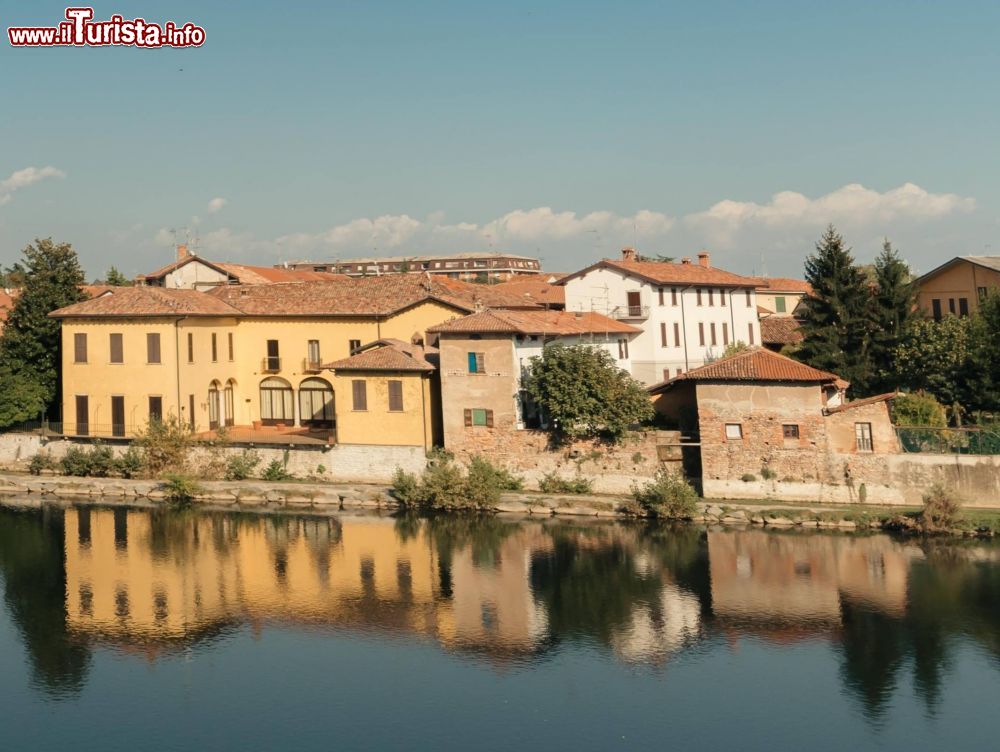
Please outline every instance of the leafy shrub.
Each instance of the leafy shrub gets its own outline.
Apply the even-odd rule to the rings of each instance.
[[[286,466],[281,460],[273,459],[267,466],[261,476],[264,481],[278,482],[293,479],[293,475],[287,471]]]
[[[260,464],[261,460],[256,451],[249,449],[235,455],[231,456],[227,462],[224,476],[227,481],[244,480],[250,477],[256,467]]]
[[[420,481],[415,474],[404,471],[402,468],[397,468],[393,476],[392,485],[392,494],[399,502],[405,506],[411,506],[420,504]]]
[[[72,446],[66,453],[60,461],[62,473],[68,476],[85,477],[90,474],[90,468],[89,453],[84,449],[77,446]]]
[[[633,464],[641,464],[644,459],[644,455],[640,452],[635,452],[631,458]]]
[[[898,426],[913,427],[931,427],[942,428],[947,426],[947,417],[945,407],[929,394],[917,392],[917,393],[899,395],[890,403],[893,422]]]
[[[95,442],[90,451],[87,458],[89,475],[93,477],[108,477],[117,471],[117,463],[113,451],[110,447],[104,445],[99,442]]]
[[[690,519],[697,511],[698,494],[695,490],[681,474],[669,471],[660,467],[653,480],[642,486],[633,485],[632,492],[633,499],[645,513],[662,519]]]
[[[485,510],[492,508],[498,501],[503,490],[520,487],[521,481],[506,471],[481,458],[474,458],[466,475],[458,465],[447,459],[439,459],[424,470],[420,478],[398,468],[393,479],[393,496],[404,506],[415,506],[442,510],[468,509]]]
[[[146,465],[144,456],[142,451],[134,445],[130,445],[124,454],[116,460],[116,469],[118,473],[122,478],[129,479],[134,478],[143,473]]]
[[[741,480],[744,482],[753,482],[757,480],[756,476],[751,473],[746,473],[741,476]]]
[[[582,476],[577,476],[569,479],[557,476],[554,471],[543,476],[539,483],[539,490],[544,493],[559,494],[587,494],[592,492],[592,481]]]
[[[192,440],[190,426],[172,415],[164,420],[151,420],[144,431],[138,435],[135,442],[144,453],[147,471],[155,477],[166,470],[178,473],[186,467]]]
[[[765,466],[762,467],[760,472],[761,476],[764,480],[769,480],[773,479],[777,477],[777,473],[769,468]]]
[[[941,484],[934,484],[923,498],[924,506],[918,517],[918,525],[922,532],[929,533],[947,532],[954,529],[961,519],[961,503]]]
[[[181,506],[189,505],[197,494],[201,493],[202,489],[194,479],[187,475],[180,473],[167,473],[164,477],[163,491],[167,500],[173,504]]]
[[[866,504],[868,493],[866,483],[862,482],[859,487],[858,492],[858,497],[859,503]]]
[[[40,475],[43,470],[53,470],[58,467],[58,463],[46,452],[39,452],[32,457],[29,464],[29,472],[33,475]]]
[[[480,455],[476,455],[471,458],[469,466],[469,473],[470,479],[474,474],[492,487],[496,487],[499,491],[518,491],[523,489],[523,479],[510,473],[507,469],[492,463],[486,458]]]

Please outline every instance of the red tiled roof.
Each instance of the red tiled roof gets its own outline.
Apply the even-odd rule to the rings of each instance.
[[[565,307],[565,288],[555,283],[565,275],[543,274],[536,276],[522,275],[501,283],[494,285],[495,288],[511,294],[523,296],[529,301],[550,307]]]
[[[840,378],[834,374],[817,369],[783,355],[761,348],[752,348],[694,369],[665,382],[649,387],[650,392],[657,393],[670,385],[682,381],[745,381],[819,383],[836,383]]]
[[[836,413],[893,399],[899,396],[896,392],[891,392],[849,402],[826,410],[827,413]]]
[[[800,321],[790,316],[768,316],[760,319],[761,340],[764,344],[785,345],[802,342],[803,338]]]
[[[578,313],[548,310],[523,311],[501,310],[488,310],[439,324],[430,328],[427,332],[440,333],[503,333],[529,335],[565,335],[602,333],[640,333],[641,329],[597,313]]]
[[[787,292],[792,292],[812,295],[813,289],[808,281],[792,278],[759,277],[754,279],[756,283],[756,289],[760,291]]]
[[[159,279],[176,270],[192,262],[197,261],[223,274],[228,273],[218,265],[194,254],[190,254],[180,259],[178,259],[146,275],[140,275],[137,279],[142,280]]]
[[[337,371],[381,371],[426,372],[434,370],[434,366],[427,361],[423,349],[406,343],[383,340],[374,349],[364,349],[355,355],[323,365],[322,368]]]
[[[174,316],[237,316],[240,312],[224,302],[202,292],[191,290],[179,290],[145,286],[113,288],[112,293],[70,305],[52,312],[49,316],[55,318],[90,317],[151,317]]]
[[[556,284],[563,285],[569,280],[583,275],[596,268],[610,268],[655,284],[700,285],[709,285],[727,287],[756,287],[758,279],[750,277],[746,277],[712,267],[704,267],[697,263],[675,263],[644,261],[629,261],[605,259],[560,280]]]
[[[275,267],[256,266],[241,264],[215,262],[215,266],[230,274],[241,284],[269,284],[279,282],[312,281],[341,281],[347,279],[346,275],[308,270],[298,270]]]

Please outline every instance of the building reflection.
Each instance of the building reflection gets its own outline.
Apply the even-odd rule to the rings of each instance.
[[[620,524],[608,521],[511,521],[482,517],[270,516],[80,506],[75,508],[0,509],[0,565],[7,607],[23,636],[38,685],[56,694],[82,687],[94,644],[137,653],[149,659],[248,627],[257,632],[272,625],[313,630],[344,630],[425,640],[495,666],[526,665],[567,648],[595,646],[630,664],[661,665],[696,644],[732,651],[751,640],[769,650],[803,639],[826,643],[839,661],[842,685],[872,717],[884,712],[903,672],[912,670],[914,687],[932,710],[937,702],[956,636],[969,637],[1000,662],[1000,549],[990,545],[917,544],[879,535],[818,534]]]

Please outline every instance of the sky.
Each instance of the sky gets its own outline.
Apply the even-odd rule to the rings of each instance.
[[[795,277],[828,222],[839,228],[860,262],[871,262],[887,236],[919,273],[956,255],[1000,253],[1000,148],[997,136],[1000,117],[1000,3],[818,2],[421,2],[339,1],[292,3],[99,2],[94,7],[97,21],[113,15],[201,25],[207,38],[199,49],[14,48],[6,41],[6,26],[52,26],[64,19],[65,4],[0,1],[0,264],[11,264],[36,236],[72,243],[91,279],[113,265],[131,277],[171,261],[175,242],[187,242],[208,259],[267,264],[298,259],[492,250],[537,255],[551,271],[571,271],[632,245],[644,253],[680,257],[708,249],[715,265],[739,272]]]

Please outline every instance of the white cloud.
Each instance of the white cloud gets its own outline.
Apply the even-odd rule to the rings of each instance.
[[[568,211],[555,212],[551,207],[540,207],[533,209],[512,211],[495,220],[484,225],[482,232],[496,239],[509,239],[529,241],[558,240],[583,237],[587,233],[609,234],[629,237],[633,234],[646,237],[667,233],[672,227],[675,220],[662,213],[643,210],[630,217],[617,215],[609,211],[596,211],[580,216],[576,212]]]
[[[210,200],[207,206],[207,210],[209,214],[215,214],[222,210],[227,205],[227,199],[221,197],[217,197]]]
[[[65,178],[65,173],[57,168],[50,166],[40,168],[31,166],[14,172],[7,178],[0,182],[0,205],[8,203],[12,198],[15,191],[48,178]]]

